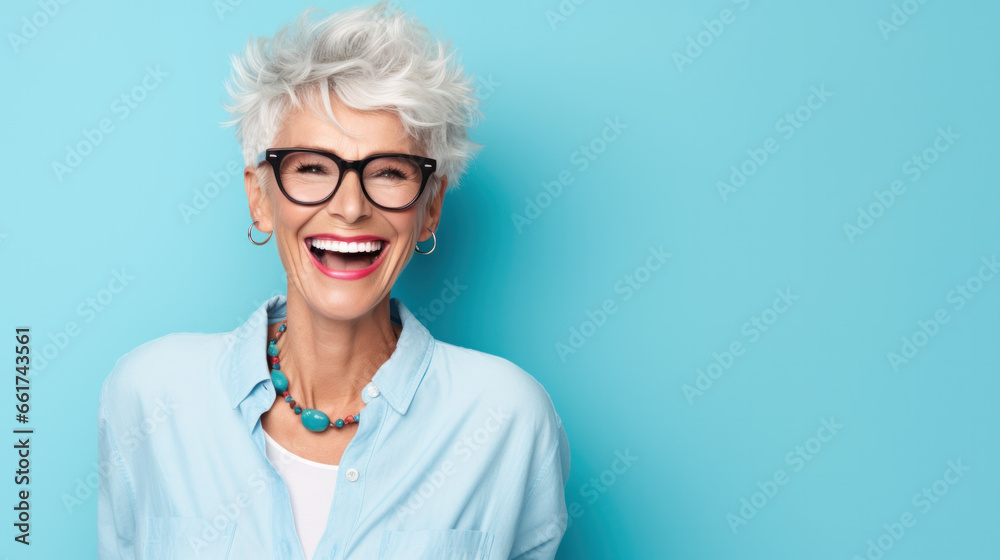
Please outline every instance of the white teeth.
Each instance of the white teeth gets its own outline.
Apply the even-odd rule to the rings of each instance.
[[[382,241],[356,242],[344,242],[333,240],[312,238],[311,243],[312,247],[330,251],[345,253],[370,252],[381,250],[382,245]]]

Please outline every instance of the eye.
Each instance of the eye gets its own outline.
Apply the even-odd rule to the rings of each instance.
[[[281,173],[290,177],[294,176],[299,177],[311,176],[324,177],[337,173],[336,163],[321,155],[309,152],[292,152],[285,157],[281,165]]]
[[[402,170],[398,168],[392,167],[384,167],[377,170],[377,172],[373,176],[386,178],[399,179],[403,179],[407,178],[406,173]]]
[[[326,174],[326,169],[322,165],[311,163],[304,163],[304,162],[297,165],[295,169],[295,173],[307,174],[312,173],[319,173]]]
[[[371,161],[365,169],[365,177],[367,180],[376,181],[386,184],[409,183],[415,181],[419,182],[420,172],[415,163],[409,160],[393,157],[384,157]]]

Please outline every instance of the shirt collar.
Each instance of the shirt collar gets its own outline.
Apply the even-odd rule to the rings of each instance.
[[[387,361],[380,366],[372,380],[373,384],[397,412],[405,414],[431,359],[434,339],[429,332],[397,298],[390,298],[390,318],[403,326],[395,349]],[[232,341],[228,375],[229,379],[228,388],[231,407],[236,408],[251,392],[259,384],[271,378],[266,360],[267,325],[279,322],[285,318],[287,313],[287,296],[279,294],[268,299],[253,313],[245,323],[230,333]],[[368,393],[363,391],[362,396],[366,404],[370,399]]]

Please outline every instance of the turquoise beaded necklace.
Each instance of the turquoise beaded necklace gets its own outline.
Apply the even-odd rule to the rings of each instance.
[[[301,416],[301,420],[306,429],[315,432],[322,432],[331,427],[341,428],[346,425],[358,422],[360,418],[360,412],[331,422],[327,414],[315,409],[300,407],[288,391],[288,379],[281,371],[280,364],[279,351],[276,344],[286,329],[286,325],[283,321],[275,338],[269,341],[267,351],[271,365],[270,375],[277,394],[281,395],[294,411],[294,413]]]

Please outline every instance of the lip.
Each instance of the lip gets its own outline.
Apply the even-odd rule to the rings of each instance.
[[[342,236],[331,234],[316,234],[305,238],[304,241],[306,251],[314,265],[324,274],[332,278],[350,280],[356,280],[367,276],[376,270],[382,263],[387,253],[390,243],[387,239],[380,237],[371,235],[351,236]],[[383,242],[383,247],[379,256],[372,264],[367,267],[362,269],[345,271],[341,270],[334,270],[326,267],[312,254],[310,240],[312,239],[327,239],[345,242],[358,242],[378,240]]]

